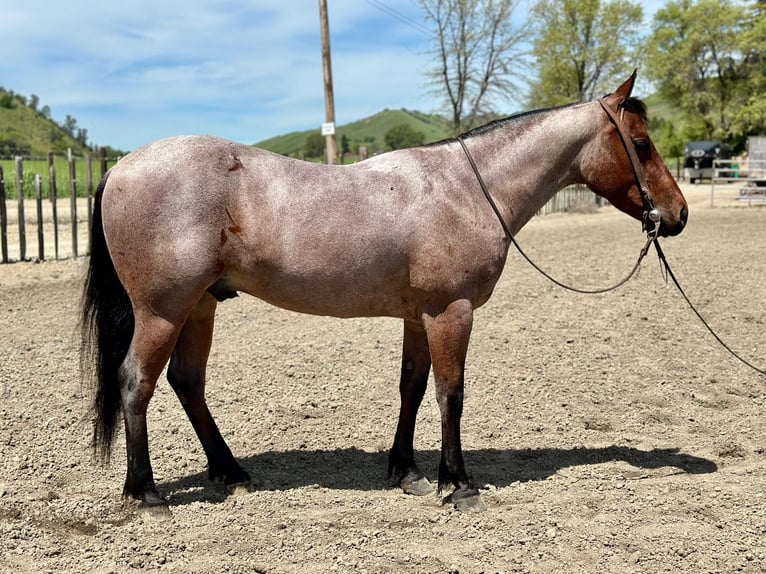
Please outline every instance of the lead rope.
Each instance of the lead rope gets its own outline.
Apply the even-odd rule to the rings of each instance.
[[[641,262],[648,252],[649,247],[653,242],[662,266],[665,279],[670,278],[690,308],[708,331],[725,350],[742,363],[761,375],[766,376],[766,370],[757,367],[743,358],[728,346],[712,328],[692,303],[679,283],[666,258],[657,238],[659,227],[659,222],[654,222],[654,229],[647,232],[647,241],[641,250],[637,261],[626,277],[612,286],[599,289],[583,289],[570,286],[557,280],[538,266],[521,248],[508,227],[492,197],[482,176],[462,137],[457,138],[472,168],[483,193],[501,225],[507,237],[524,259],[536,270],[549,280],[560,287],[573,292],[584,294],[598,294],[615,290],[623,285],[638,272]]]
[[[533,261],[523,250],[514,237],[503,218],[489,191],[487,186],[482,177],[474,160],[462,138],[458,137],[457,139],[461,145],[466,156],[473,170],[482,191],[500,223],[507,237],[521,255],[532,267],[549,280],[560,287],[570,291],[582,294],[600,294],[615,290],[623,285],[638,272],[641,262],[646,255],[651,244],[655,240],[658,227],[656,223],[654,229],[647,233],[647,240],[640,252],[636,263],[627,275],[617,283],[608,287],[595,289],[583,289],[568,285],[554,278]]]
[[[670,278],[690,308],[708,331],[724,349],[743,364],[755,371],[761,375],[766,377],[766,370],[758,367],[746,360],[727,345],[715,331],[711,327],[701,314],[692,303],[688,297],[671,269],[658,240],[655,237],[654,244],[661,264],[664,268],[665,276]]]

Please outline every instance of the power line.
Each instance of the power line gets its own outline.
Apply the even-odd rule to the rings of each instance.
[[[427,28],[415,20],[395,9],[385,4],[380,0],[366,0],[368,4],[385,13],[397,20],[425,35],[429,37],[433,35],[432,31]]]

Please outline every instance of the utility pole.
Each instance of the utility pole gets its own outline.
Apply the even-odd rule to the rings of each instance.
[[[325,107],[326,121],[322,126],[322,133],[326,139],[326,160],[328,164],[335,164],[337,156],[337,146],[335,134],[335,117],[331,62],[330,42],[327,3],[326,0],[319,0],[319,8],[321,33]]]

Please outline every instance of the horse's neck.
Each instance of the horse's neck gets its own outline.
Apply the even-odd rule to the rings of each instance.
[[[506,120],[503,124],[485,132],[470,136],[466,141],[471,154],[476,160],[480,172],[503,217],[514,234],[559,190],[568,185],[579,181],[578,153],[596,131],[588,105],[578,105],[541,112],[516,119]]]

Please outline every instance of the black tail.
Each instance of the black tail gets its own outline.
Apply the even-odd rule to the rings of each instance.
[[[86,380],[95,380],[93,447],[95,455],[104,462],[109,459],[121,405],[118,371],[127,353],[134,332],[134,319],[130,300],[116,273],[105,239],[101,211],[102,196],[109,174],[107,173],[98,186],[95,197],[91,232],[90,257],[83,294],[81,323],[82,335],[80,354],[81,369]]]

